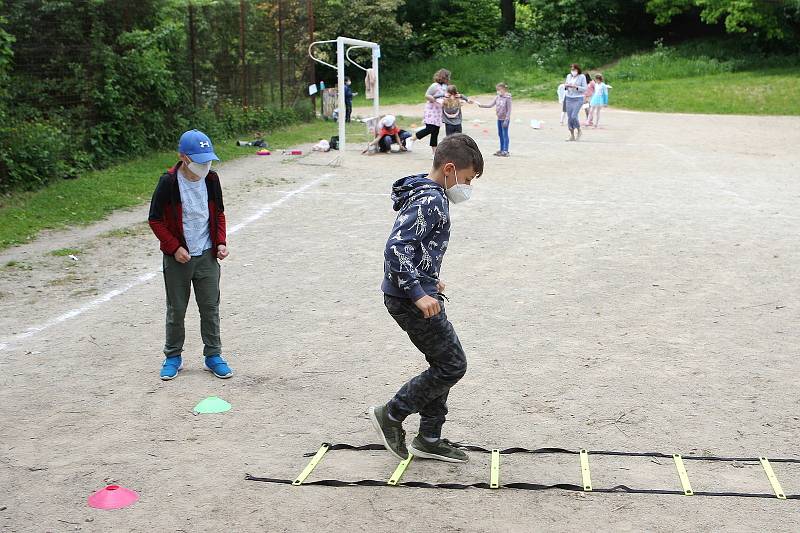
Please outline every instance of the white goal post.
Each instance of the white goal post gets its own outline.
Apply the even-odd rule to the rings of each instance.
[[[373,106],[373,114],[376,118],[379,114],[379,74],[380,44],[341,36],[334,40],[316,41],[309,45],[309,55],[314,61],[337,70],[338,111],[339,149],[342,156],[346,148],[345,107],[344,82],[345,74],[345,61],[348,61],[360,69],[366,71],[367,69],[350,58],[349,54],[351,50],[359,48],[370,48],[372,52],[372,68],[375,80]],[[336,43],[337,51],[337,65],[335,66],[318,58],[314,57],[312,50],[314,46],[327,43]]]

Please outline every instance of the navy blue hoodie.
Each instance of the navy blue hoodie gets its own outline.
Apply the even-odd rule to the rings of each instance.
[[[450,237],[449,203],[443,187],[427,178],[427,173],[403,178],[393,184],[391,197],[394,203],[393,207],[398,214],[384,250],[384,278],[381,289],[384,293],[394,296],[408,298],[415,301],[426,295],[436,295],[441,265]]]

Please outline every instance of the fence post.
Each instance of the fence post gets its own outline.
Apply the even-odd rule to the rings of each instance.
[[[282,2],[281,0],[277,0],[278,12],[278,58],[279,80],[280,104],[282,109],[284,106],[284,79],[283,48],[283,17]]]
[[[309,43],[314,41],[315,24],[313,6],[313,0],[306,0],[307,6],[308,27],[309,35]],[[308,59],[310,73],[309,78],[310,82],[316,85],[315,68],[315,63],[310,56]],[[316,94],[311,96],[311,104],[312,110],[316,115]]]
[[[240,36],[239,40],[241,72],[240,73],[240,78],[242,98],[242,104],[245,109],[248,105],[247,80],[245,49],[245,4],[244,0],[240,0],[239,4],[240,4],[239,30]]]
[[[197,100],[197,94],[196,87],[197,83],[196,64],[196,38],[195,15],[195,8],[193,2],[188,2],[189,28],[189,50],[190,54],[191,76],[192,102],[195,109],[198,105]]]

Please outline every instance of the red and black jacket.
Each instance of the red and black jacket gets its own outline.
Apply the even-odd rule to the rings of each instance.
[[[179,161],[175,166],[162,175],[152,197],[148,221],[153,232],[160,241],[160,248],[163,253],[169,255],[174,255],[180,246],[188,250],[183,231],[182,214],[182,205],[177,175],[177,171],[183,163]],[[211,170],[205,179],[208,195],[209,227],[211,240],[214,251],[220,245],[226,245],[226,220],[224,212],[223,196],[218,175]]]

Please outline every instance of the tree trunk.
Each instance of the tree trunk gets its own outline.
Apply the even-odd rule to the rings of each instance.
[[[502,35],[515,30],[516,22],[516,16],[514,0],[500,0],[501,13],[502,17],[501,29]]]

